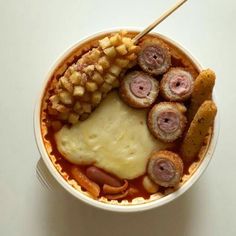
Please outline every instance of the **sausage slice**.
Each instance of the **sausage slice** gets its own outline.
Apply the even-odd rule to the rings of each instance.
[[[173,152],[169,151],[159,151],[153,153],[149,160],[148,165],[147,171],[150,178],[157,184],[164,187],[173,187],[179,184],[183,174],[183,164],[182,160],[179,155]]]
[[[154,78],[148,74],[140,71],[134,71],[129,73],[122,79],[122,80],[119,93],[123,101],[129,105],[130,106],[136,108],[144,108],[148,107],[153,104],[157,97],[159,92],[159,82]]]
[[[160,90],[161,94],[166,100],[171,101],[184,101],[188,99],[191,95],[193,90],[193,86],[194,80],[190,72],[183,68],[177,67],[179,68],[171,68],[163,77],[160,84]]]
[[[159,75],[164,73],[168,70],[171,65],[171,55],[168,47],[162,42],[158,40],[153,40],[151,41],[146,41],[141,45],[141,49],[138,56],[138,63],[140,66],[144,71],[153,75]]]
[[[162,141],[167,142],[172,142],[179,138],[183,133],[186,125],[186,118],[182,112],[179,107],[181,107],[181,104],[177,103],[169,102],[161,102],[153,106],[148,115],[148,120],[147,124],[150,131],[154,136]]]

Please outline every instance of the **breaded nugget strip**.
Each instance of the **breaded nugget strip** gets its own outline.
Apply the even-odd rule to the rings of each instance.
[[[193,119],[182,143],[181,150],[180,148],[181,152],[183,158],[185,162],[189,162],[193,161],[196,157],[200,149],[203,144],[204,139],[208,132],[210,127],[212,126],[217,112],[217,108],[213,101],[209,100],[207,100],[201,105]]]
[[[216,77],[214,72],[210,69],[202,70],[194,82],[194,86],[192,94],[190,107],[189,107],[187,115],[188,121],[191,122],[195,115],[198,109],[204,101],[209,100],[211,100],[212,96],[212,91],[215,83],[215,79]]]

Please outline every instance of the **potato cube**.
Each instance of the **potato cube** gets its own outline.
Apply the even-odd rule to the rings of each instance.
[[[128,48],[130,48],[133,44],[132,39],[128,37],[124,37],[123,36],[122,41],[126,46]]]
[[[120,69],[122,68],[116,65],[112,65],[109,70],[109,72],[116,76],[117,77],[118,77],[122,69]]]
[[[93,93],[92,96],[92,103],[97,105],[98,104],[99,104],[102,98],[102,93],[98,91],[97,91]]]
[[[127,67],[129,63],[129,60],[125,59],[122,59],[118,58],[115,60],[115,64],[120,67],[123,68]]]
[[[127,59],[131,61],[132,61],[136,60],[137,56],[135,53],[133,53],[131,54],[126,56]]]
[[[64,77],[61,77],[59,81],[62,87],[66,90],[71,93],[73,92],[73,86],[66,77],[62,76]]]
[[[132,46],[128,48],[129,53],[137,53],[139,51],[139,47],[135,45],[132,45]]]
[[[81,86],[75,86],[74,88],[73,95],[75,96],[79,96],[79,97],[83,96],[85,92],[85,88]]]
[[[103,50],[104,52],[107,56],[112,58],[116,56],[116,54],[117,54],[114,46],[107,48]]]
[[[68,118],[68,122],[72,124],[76,124],[77,123],[79,119],[79,115],[75,113],[70,113]]]
[[[113,46],[117,46],[121,44],[122,43],[121,36],[118,34],[116,34],[110,38],[110,41]]]
[[[104,80],[103,79],[101,75],[97,72],[95,72],[92,77],[92,79],[95,83],[99,85],[100,84],[102,84]]]
[[[104,82],[100,89],[100,91],[104,93],[108,93],[112,88],[112,85],[109,84],[105,82],[105,84]]]
[[[82,115],[81,113],[80,120],[82,121],[86,120],[89,116],[89,114],[87,113],[83,113]]]
[[[52,104],[60,103],[59,102],[60,100],[58,95],[52,95],[49,99]]]
[[[51,124],[53,130],[55,131],[59,131],[62,127],[62,123],[59,121],[52,121]]]
[[[87,91],[92,92],[96,91],[98,88],[97,84],[94,82],[88,82],[87,81],[86,86]]]
[[[83,86],[87,83],[88,77],[85,73],[82,73],[81,84]]]
[[[98,60],[101,54],[101,53],[98,49],[94,48],[94,50],[93,48],[89,55],[89,59],[95,62]]]
[[[66,105],[69,105],[73,103],[73,99],[70,93],[66,91],[62,91],[64,92],[59,93],[59,98],[61,102],[62,103]]]
[[[59,120],[67,120],[69,115],[69,112],[63,112],[59,114],[58,117]]]
[[[124,36],[129,32],[126,30],[121,30],[119,33],[123,36]]]
[[[76,71],[75,71],[70,75],[69,80],[70,82],[75,85],[79,85],[81,80],[81,73],[80,73]]]
[[[97,64],[95,64],[95,68],[101,75],[103,72],[103,67],[101,65]]]
[[[85,113],[91,113],[92,108],[91,104],[87,103],[82,103],[82,108]]]
[[[79,113],[82,107],[80,102],[78,101],[77,101],[74,106],[73,109],[76,113]]]
[[[100,40],[99,39],[99,44],[102,49],[103,49],[107,48],[111,46],[111,43],[108,37],[106,37],[104,38]]]
[[[117,52],[122,55],[126,55],[128,52],[125,45],[124,44],[120,44],[122,45],[116,47]]]
[[[101,57],[98,61],[98,64],[102,66],[104,68],[102,69],[107,69],[110,65],[109,59],[105,56]]]
[[[90,65],[86,67],[83,69],[83,73],[84,71],[87,75],[91,76],[94,70],[95,70],[95,66],[94,65]]]
[[[109,84],[112,84],[116,79],[117,78],[113,75],[109,73],[107,73],[104,78],[105,78],[105,82]]]

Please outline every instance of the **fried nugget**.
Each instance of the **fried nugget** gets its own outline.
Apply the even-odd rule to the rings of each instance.
[[[190,126],[182,143],[180,151],[183,158],[185,162],[192,162],[199,152],[203,144],[205,136],[206,136],[208,132],[210,127],[212,126],[217,112],[217,108],[214,102],[210,100],[207,100],[200,106],[190,125]]]
[[[216,77],[214,72],[210,69],[202,70],[194,82],[193,93],[192,91],[191,103],[187,113],[187,117],[189,122],[191,122],[195,115],[198,109],[204,101],[213,99],[212,98],[212,91],[215,83],[215,79]]]

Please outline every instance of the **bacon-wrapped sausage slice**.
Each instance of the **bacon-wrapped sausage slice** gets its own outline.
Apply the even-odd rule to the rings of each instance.
[[[147,171],[150,178],[157,184],[164,187],[173,187],[178,185],[182,177],[183,173],[183,164],[182,160],[179,155],[173,152],[169,151],[157,151],[159,152],[154,152],[150,158],[148,165]]]
[[[151,76],[150,75],[140,71],[134,71],[129,73],[122,79],[122,80],[120,88],[120,95],[123,101],[127,103],[130,106],[136,108],[144,108],[148,107],[152,104],[153,104],[157,97],[159,92],[159,82]]]
[[[153,75],[159,75],[164,73],[168,70],[171,65],[171,55],[168,47],[162,42],[158,40],[154,40],[150,41],[146,41],[141,45],[141,49],[138,56],[138,63],[143,70]]]
[[[178,67],[176,68],[171,68],[163,77],[160,84],[160,90],[161,94],[166,100],[173,101],[184,101],[188,99],[191,95],[193,90],[193,84],[194,80],[190,72],[183,68]]]
[[[186,125],[186,118],[180,110],[179,107],[181,106],[177,103],[169,102],[160,102],[160,103],[153,106],[148,115],[148,120],[147,124],[150,131],[155,137],[165,142],[172,142],[179,138],[183,133]]]

